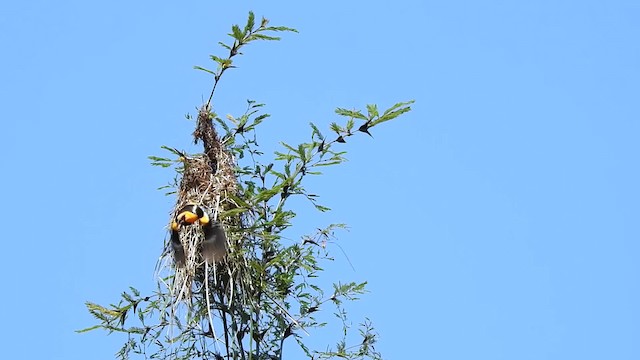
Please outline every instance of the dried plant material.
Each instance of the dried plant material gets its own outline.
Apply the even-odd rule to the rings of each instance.
[[[236,163],[232,154],[225,148],[216,132],[212,122],[212,115],[209,108],[205,105],[199,111],[194,138],[196,143],[202,142],[205,153],[192,156],[184,156],[180,159],[184,164],[177,194],[177,200],[174,208],[170,215],[170,238],[166,246],[168,250],[163,253],[162,266],[173,268],[174,272],[171,289],[177,301],[191,301],[195,291],[202,289],[210,275],[206,273],[207,269],[229,272],[229,266],[226,262],[228,252],[233,250],[240,243],[234,234],[227,235],[227,229],[241,225],[239,218],[219,219],[219,213],[238,207],[230,198],[236,195],[238,187],[235,172]],[[210,267],[205,267],[205,262],[209,262]]]

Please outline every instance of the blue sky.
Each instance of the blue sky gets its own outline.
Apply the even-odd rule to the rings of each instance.
[[[79,335],[72,331],[94,324],[83,302],[113,303],[130,284],[144,290],[154,286],[153,269],[161,250],[172,199],[155,190],[170,180],[172,173],[149,166],[147,155],[162,155],[161,144],[195,151],[189,144],[193,124],[183,118],[207,97],[211,80],[191,67],[209,65],[208,54],[223,54],[218,46],[233,23],[243,23],[249,10],[300,31],[278,42],[251,45],[220,86],[215,105],[219,114],[241,114],[247,98],[266,103],[272,117],[260,136],[267,149],[283,140],[294,143],[308,139],[310,120],[326,128],[335,119],[334,107],[363,108],[368,102],[387,107],[398,101],[416,99],[414,110],[400,119],[373,129],[374,138],[356,137],[345,146],[350,161],[307,185],[334,211],[319,217],[301,203],[297,230],[304,233],[334,221],[351,225],[339,240],[355,271],[337,248],[327,281],[369,280],[371,292],[351,308],[354,322],[369,316],[380,334],[378,348],[387,359],[640,359],[640,264],[638,141],[640,130],[640,4],[636,1],[449,1],[339,2],[150,2],[23,1],[0,4],[0,105],[0,149],[3,155],[2,200],[4,259],[0,266],[4,275],[2,348],[6,358],[109,359],[124,339],[99,332]],[[332,342],[328,334],[314,334],[310,340],[319,344]],[[129,214],[143,208],[145,215],[132,221]]]

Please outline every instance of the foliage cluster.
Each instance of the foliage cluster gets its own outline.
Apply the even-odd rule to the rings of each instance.
[[[280,40],[273,33],[296,31],[288,27],[272,26],[263,18],[258,23],[251,12],[244,26],[234,25],[230,34],[232,43],[219,43],[228,53],[227,57],[210,56],[216,67],[215,71],[204,67],[195,68],[213,76],[213,86],[210,97],[202,107],[226,148],[237,160],[238,194],[232,199],[237,206],[224,216],[239,216],[238,227],[228,229],[230,238],[242,239],[242,247],[231,256],[237,263],[238,274],[226,275],[225,264],[218,265],[218,273],[202,280],[211,284],[210,288],[197,288],[194,292],[210,291],[207,295],[208,302],[193,299],[191,303],[177,301],[167,286],[173,276],[171,272],[160,275],[155,293],[143,295],[133,287],[122,293],[119,303],[103,306],[87,301],[88,311],[98,320],[98,324],[80,332],[99,329],[127,334],[127,340],[116,356],[122,360],[135,355],[150,359],[282,359],[285,339],[293,338],[310,359],[342,358],[346,359],[381,358],[374,346],[377,336],[370,322],[365,319],[359,327],[359,339],[355,341],[343,302],[355,300],[366,291],[366,283],[335,283],[331,289],[323,289],[318,281],[326,262],[332,260],[327,247],[334,240],[334,230],[344,228],[345,224],[331,224],[292,243],[283,240],[283,232],[290,227],[296,214],[287,201],[294,195],[308,199],[319,212],[329,211],[327,207],[318,203],[318,196],[307,191],[304,186],[306,177],[320,175],[323,167],[342,164],[345,160],[343,147],[349,137],[359,134],[370,134],[370,129],[410,111],[411,101],[398,103],[381,112],[376,105],[367,105],[364,111],[338,108],[334,111],[343,121],[331,123],[326,135],[312,122],[310,140],[296,145],[281,143],[283,148],[270,158],[261,152],[257,137],[258,126],[271,116],[262,112],[263,104],[251,100],[241,115],[222,118],[212,111],[213,95],[223,74],[234,66],[233,60],[247,44],[259,40]],[[321,350],[309,348],[304,336],[327,324],[317,315],[332,310],[343,327],[335,346]],[[177,163],[170,157],[150,157],[154,166],[171,167]],[[182,152],[164,146],[181,157]]]

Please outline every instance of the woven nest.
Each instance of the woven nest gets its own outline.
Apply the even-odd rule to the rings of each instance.
[[[176,263],[170,240],[165,242],[165,251],[161,259],[161,267],[172,268],[175,272],[169,287],[176,301],[184,301],[191,302],[193,295],[200,292],[211,278],[213,272],[213,282],[217,281],[216,271],[228,273],[230,268],[229,263],[233,258],[234,249],[239,249],[241,238],[233,230],[241,227],[240,217],[219,218],[223,212],[239,207],[232,200],[238,189],[235,173],[235,158],[224,146],[215,132],[211,119],[211,114],[208,107],[204,106],[199,112],[197,126],[194,133],[195,143],[202,141],[205,150],[203,154],[183,157],[184,167],[177,194],[177,201],[171,213],[170,222],[174,221],[180,209],[190,204],[195,204],[206,211],[211,222],[219,223],[226,235],[224,244],[217,246],[212,257],[205,258],[202,251],[204,236],[201,227],[194,225],[180,227],[179,235],[180,241],[184,250],[184,260]]]

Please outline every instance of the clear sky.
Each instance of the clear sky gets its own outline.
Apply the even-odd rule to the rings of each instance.
[[[351,225],[339,241],[356,271],[336,247],[328,281],[369,280],[371,292],[351,307],[354,323],[368,315],[380,334],[379,350],[389,359],[640,359],[640,180],[638,160],[640,153],[640,3],[636,1],[503,1],[398,1],[387,2],[131,1],[4,1],[0,8],[0,135],[3,232],[2,350],[5,359],[109,359],[125,339],[99,332],[79,335],[72,331],[95,324],[82,305],[85,300],[108,304],[130,285],[146,290],[154,288],[153,273],[173,201],[154,189],[170,181],[171,172],[149,166],[147,155],[164,155],[161,144],[188,150],[193,123],[183,119],[207,97],[211,80],[192,65],[209,66],[208,54],[224,54],[216,44],[225,39],[232,23],[243,23],[249,10],[271,19],[273,24],[298,28],[300,34],[285,34],[282,42],[251,45],[220,86],[215,108],[219,114],[241,114],[247,98],[266,103],[272,117],[260,136],[267,148],[282,140],[294,143],[309,139],[309,120],[325,128],[336,119],[334,107],[361,108],[372,102],[387,107],[398,101],[416,99],[413,112],[373,129],[374,140],[360,135],[347,144],[349,162],[307,185],[334,211],[321,217],[301,204],[297,231],[304,233],[334,221]],[[319,344],[331,342],[323,333],[310,338]]]

